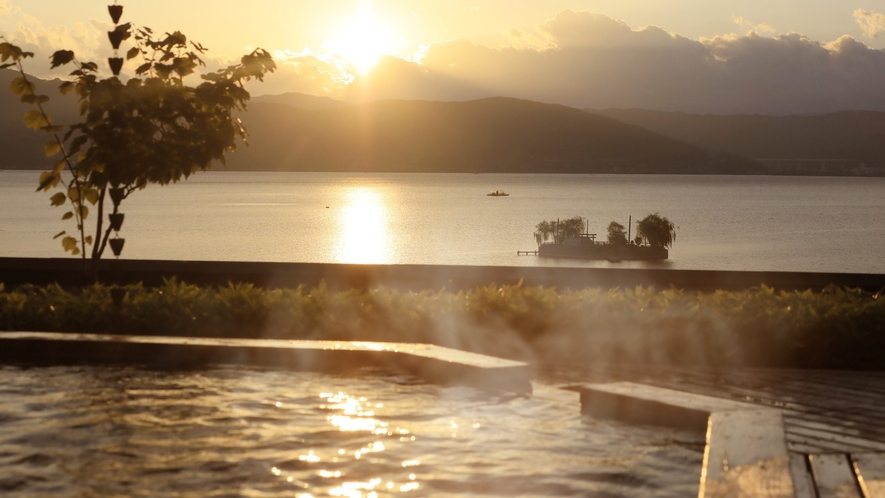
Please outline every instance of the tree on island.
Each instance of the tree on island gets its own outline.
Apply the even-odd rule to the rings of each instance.
[[[59,89],[63,96],[73,91],[78,98],[81,122],[65,126],[55,125],[42,106],[50,97],[36,94],[36,87],[25,72],[22,60],[35,55],[5,41],[0,44],[0,68],[15,67],[21,75],[10,84],[10,90],[24,102],[36,106],[24,115],[25,126],[48,134],[53,138],[43,146],[47,157],[60,156],[51,170],[40,174],[38,191],[60,190],[49,198],[52,206],[71,205],[61,220],[73,220],[76,230],[73,234],[59,233],[64,250],[86,259],[89,245],[93,261],[100,259],[108,241],[115,255],[121,254],[124,239],[110,236],[120,230],[123,220],[119,205],[134,192],[152,183],[162,185],[174,183],[211,167],[213,161],[225,162],[225,154],[236,150],[236,136],[246,140],[246,130],[232,112],[245,110],[250,96],[242,84],[254,78],[262,82],[264,74],[275,71],[275,63],[267,51],[259,48],[242,57],[239,64],[200,76],[203,81],[195,87],[186,85],[183,80],[204,64],[201,57],[207,49],[178,32],[156,37],[150,28],[118,23],[124,7],[113,4],[107,8],[116,27],[108,35],[116,55],[107,60],[114,76],[100,77],[98,63],[77,60],[73,51],[58,50],[51,56],[51,68],[72,64],[77,67]],[[121,42],[133,38],[134,46],[125,53],[126,60],[141,58],[134,76],[123,82],[118,77],[125,59],[116,56]],[[90,213],[89,206],[98,206],[94,230],[87,230],[86,221]],[[103,233],[105,199],[110,196],[114,210],[107,215],[108,226]]]
[[[616,221],[612,221],[607,228],[607,239],[609,244],[616,245],[626,245],[628,242],[625,227]]]
[[[676,226],[665,217],[660,216],[657,212],[649,215],[637,222],[637,238],[646,241],[651,247],[658,247],[667,248],[671,247],[676,237]]]
[[[561,220],[542,221],[536,226],[535,239],[539,246],[546,242],[552,237],[555,244],[560,244],[566,240],[579,237],[585,228],[585,218],[580,216],[576,216],[569,219]]]

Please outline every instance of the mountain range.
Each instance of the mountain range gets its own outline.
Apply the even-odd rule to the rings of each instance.
[[[814,115],[769,116],[763,115],[703,115],[634,109],[587,110],[598,115],[608,116],[621,122],[637,125],[659,134],[713,151],[721,151],[756,159],[809,159],[854,160],[864,162],[868,167],[885,168],[885,113],[868,111],[847,111]]]
[[[763,173],[765,168],[753,159],[788,158],[862,159],[872,165],[881,163],[885,133],[885,112],[847,112],[813,116],[719,116],[636,110],[581,110],[564,106],[507,98],[491,98],[462,102],[438,102],[407,100],[388,100],[352,105],[325,97],[290,93],[253,97],[248,111],[240,116],[249,130],[249,145],[228,156],[227,169],[255,171],[438,172],[623,173],[675,173],[718,174]],[[25,128],[20,118],[28,108],[6,89],[16,72],[0,69],[0,169],[45,169],[50,162],[41,153],[48,136]],[[66,124],[77,119],[75,98],[61,98],[55,88],[62,82],[35,80],[39,91],[53,97],[46,106],[55,123]]]

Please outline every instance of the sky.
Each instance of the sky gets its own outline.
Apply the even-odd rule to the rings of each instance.
[[[788,114],[852,109],[885,110],[885,0],[446,0],[256,0],[235,4],[203,0],[125,0],[123,20],[161,32],[179,30],[210,49],[207,65],[210,69],[226,65],[257,46],[272,51],[281,69],[262,84],[249,86],[253,94],[297,92],[359,102],[391,98],[438,100],[463,100],[493,96],[508,96],[585,108],[631,107],[692,112]],[[39,54],[28,68],[37,75],[48,76],[46,57],[57,48],[73,49],[83,60],[98,59],[111,55],[105,33],[111,26],[106,7],[109,1],[0,0],[0,35]]]

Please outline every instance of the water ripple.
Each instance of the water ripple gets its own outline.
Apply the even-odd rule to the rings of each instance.
[[[324,496],[373,497],[405,494],[416,496],[486,495],[499,496],[609,496],[613,497],[682,496],[696,494],[702,457],[702,437],[663,430],[633,427],[581,418],[576,395],[537,383],[534,396],[492,396],[467,388],[442,388],[369,372],[357,377],[226,368],[195,372],[159,372],[134,368],[62,367],[35,369],[0,367],[0,493],[4,496],[137,496],[178,497],[201,496],[229,497]]]

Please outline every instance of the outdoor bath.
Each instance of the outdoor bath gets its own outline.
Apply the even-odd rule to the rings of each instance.
[[[184,370],[151,369],[125,366],[4,366],[0,368],[0,395],[5,401],[0,413],[0,486],[4,496],[307,496],[373,497],[405,494],[413,496],[690,496],[697,492],[703,454],[703,435],[661,428],[634,426],[582,416],[577,393],[558,389],[554,381],[534,381],[532,393],[492,392],[471,387],[430,384],[411,375],[369,368],[350,375],[260,369],[252,366],[226,366]]]

